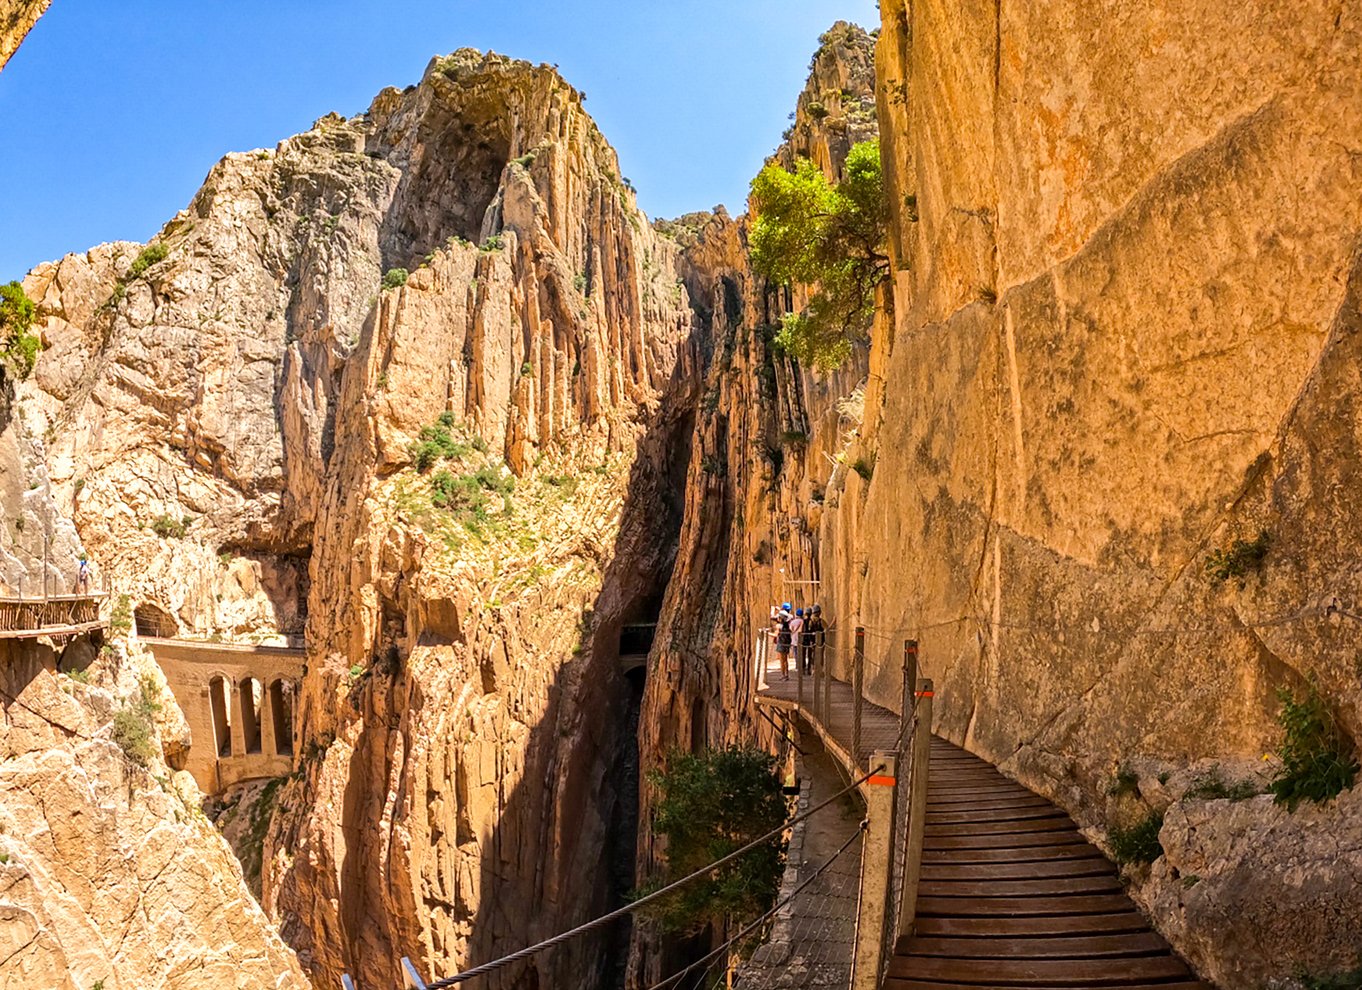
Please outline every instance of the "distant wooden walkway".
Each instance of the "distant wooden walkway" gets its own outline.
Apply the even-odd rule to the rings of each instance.
[[[102,628],[106,623],[101,617],[101,606],[108,595],[103,593],[51,595],[45,598],[33,597],[0,596],[0,639],[29,639],[41,637],[65,637],[78,635]]]
[[[887,990],[958,990],[962,988],[1148,988],[1152,990],[1208,990],[1152,929],[1125,893],[1111,863],[1080,834],[1069,817],[1052,804],[999,773],[992,765],[940,739],[933,739],[920,881],[914,935],[899,940],[883,986]]]

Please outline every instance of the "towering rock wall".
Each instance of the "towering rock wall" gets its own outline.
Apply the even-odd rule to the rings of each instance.
[[[363,986],[396,985],[403,954],[434,975],[491,957],[617,903],[633,882],[633,728],[641,688],[617,664],[621,624],[653,616],[672,564],[707,334],[690,305],[674,244],[653,233],[579,94],[549,68],[464,50],[431,63],[418,86],[383,91],[365,115],[327,118],[274,149],[231,155],[214,167],[194,201],[148,245],[112,244],[35,269],[24,284],[39,306],[45,350],[18,400],[57,499],[93,555],[136,606],[181,636],[247,640],[307,632],[307,668],[295,724],[298,773],[270,794],[277,810],[262,852],[262,900],[319,985],[350,971]],[[622,933],[606,933],[502,977],[551,983],[588,973],[608,979]],[[413,443],[436,445],[424,474],[413,465]]]
[[[1335,600],[1347,608],[1358,593],[1356,529],[1358,273],[1362,210],[1355,194],[1362,162],[1343,136],[1362,133],[1358,11],[1328,2],[1239,10],[1189,3],[1139,13],[1111,3],[1047,8],[884,4],[880,102],[901,271],[895,285],[897,324],[886,349],[886,397],[866,446],[876,465],[867,493],[846,493],[823,527],[824,567],[840,614],[920,639],[926,672],[937,679],[941,730],[1057,799],[1098,830],[1168,804],[1188,767],[1218,760],[1242,773],[1280,740],[1275,691],[1314,681],[1353,737],[1362,733],[1356,657],[1362,625],[1325,611]],[[1242,806],[1185,799],[1168,811],[1164,857],[1137,891],[1162,927],[1206,974],[1240,986],[1302,967],[1318,972],[1355,966],[1362,921],[1356,906],[1360,860],[1336,857],[1362,829],[1356,795],[1289,817],[1264,796]],[[1208,554],[1265,530],[1273,540],[1261,575],[1216,585],[1203,568]],[[1139,774],[1140,801],[1109,793],[1120,763]]]
[[[1329,2],[1232,9],[1188,2],[1133,12],[1121,4],[966,5],[886,2],[877,50],[877,102],[890,208],[894,276],[875,329],[861,421],[812,420],[808,447],[840,456],[812,500],[787,456],[746,477],[746,507],[730,497],[731,526],[697,511],[694,547],[728,546],[719,618],[703,626],[682,687],[651,685],[644,739],[682,738],[698,723],[720,738],[751,732],[748,635],[805,550],[826,608],[842,627],[866,626],[876,699],[898,707],[897,657],[904,639],[918,639],[925,674],[937,680],[938,729],[1064,805],[1096,836],[1162,811],[1164,856],[1131,876],[1157,924],[1202,972],[1228,987],[1357,966],[1360,794],[1289,814],[1266,795],[1235,803],[1197,785],[1218,775],[1262,786],[1281,735],[1275,691],[1314,682],[1352,736],[1362,734],[1355,532],[1358,450],[1359,158],[1348,137],[1362,132],[1362,68],[1357,11]],[[808,379],[776,370],[773,388],[756,361],[720,407],[726,424],[777,421],[809,394]],[[1266,529],[1272,542],[1261,572],[1218,584],[1206,575],[1206,557]],[[717,580],[698,555],[674,601]]]

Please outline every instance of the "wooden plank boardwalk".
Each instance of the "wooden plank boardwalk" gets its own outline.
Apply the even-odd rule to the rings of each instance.
[[[1001,774],[994,766],[942,740],[933,738],[915,935],[900,940],[883,984],[884,990],[981,990],[985,988],[1108,988],[1162,990],[1208,990],[1155,932],[1127,896],[1111,863],[1080,834],[1065,812]]]

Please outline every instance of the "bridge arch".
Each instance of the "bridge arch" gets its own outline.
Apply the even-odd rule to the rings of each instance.
[[[244,754],[257,754],[263,752],[262,743],[261,719],[264,690],[260,680],[252,676],[246,676],[239,680],[239,694],[242,746]]]
[[[293,681],[282,678],[276,678],[269,684],[268,695],[268,706],[273,739],[273,754],[278,755],[293,755],[293,722],[296,685]]]
[[[208,687],[209,699],[209,712],[214,750],[218,757],[230,757],[232,753],[231,698],[232,694],[231,681],[223,674],[217,673],[210,678]]]

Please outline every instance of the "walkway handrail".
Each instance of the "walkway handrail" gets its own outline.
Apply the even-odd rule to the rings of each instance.
[[[856,626],[850,650],[842,653],[842,670],[851,683],[842,682],[836,729],[832,704],[833,677],[824,636],[812,650],[812,703],[806,701],[801,678],[795,689],[798,709],[830,745],[828,749],[857,773],[871,761],[889,768],[862,789],[870,824],[862,864],[861,889],[852,990],[874,990],[900,937],[913,931],[920,875],[931,739],[932,681],[918,678],[918,641],[903,640],[902,689],[897,728],[891,748],[867,753],[863,731],[867,718],[882,725],[887,711],[866,698],[865,628]],[[758,690],[770,674],[766,660],[775,646],[774,631],[762,630],[756,638]],[[804,656],[795,648],[797,675],[802,678]],[[887,672],[882,661],[876,666],[879,684]],[[775,691],[773,696],[791,700],[789,694]]]
[[[105,624],[101,616],[101,604],[108,596],[102,592],[83,595],[65,595],[36,598],[8,596],[0,597],[0,638],[35,638],[41,636],[58,636],[73,635],[99,628]]]
[[[452,976],[423,983],[410,960],[405,957],[402,961],[407,990],[443,990],[497,970],[610,924],[660,899],[730,863],[782,835],[789,829],[823,810],[858,788],[885,768],[879,765],[823,801],[713,863],[632,902],[567,931],[489,962],[476,966]]]

